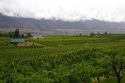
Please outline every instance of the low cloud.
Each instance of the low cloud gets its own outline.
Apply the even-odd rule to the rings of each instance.
[[[48,19],[56,18],[55,19],[69,20],[70,21],[78,20],[93,19],[91,18],[97,19],[109,21],[125,21],[125,9],[124,11],[125,5],[125,1],[123,0],[0,0],[0,12],[5,15],[12,16],[17,16],[33,18],[39,19],[43,18]]]

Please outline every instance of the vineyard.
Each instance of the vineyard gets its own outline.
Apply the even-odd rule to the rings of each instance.
[[[20,47],[13,45],[9,43],[9,38],[5,37],[0,37],[0,83],[124,83],[125,81],[125,75],[124,77],[125,71],[125,35],[109,35],[107,36],[54,36],[39,38],[25,38],[26,41],[33,42],[33,46],[24,47]]]

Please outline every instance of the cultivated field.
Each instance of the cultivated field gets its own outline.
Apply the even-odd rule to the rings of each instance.
[[[10,44],[10,38],[6,37],[0,37],[0,83],[99,83],[124,83],[125,81],[124,73],[125,67],[125,35],[123,34],[109,34],[111,35],[91,36],[53,36],[38,38],[25,38],[26,41],[34,42],[32,46],[24,47],[20,47]]]

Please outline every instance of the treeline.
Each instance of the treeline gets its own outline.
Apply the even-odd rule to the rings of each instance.
[[[100,77],[102,77],[102,76],[106,78],[113,77],[115,77],[117,83],[121,83],[122,78],[124,77],[125,63],[125,56],[124,58],[125,51],[124,53],[125,48],[121,47],[114,47],[110,48],[94,49],[86,49],[73,52],[65,54],[59,55],[52,55],[46,56],[42,55],[37,57],[33,57],[23,58],[20,57],[6,60],[7,59],[1,59],[0,62],[0,82],[11,83],[54,83],[91,83],[91,79],[92,79],[96,78],[98,81],[98,83],[100,83]]]
[[[17,30],[16,28],[14,32],[2,33],[0,33],[0,37],[5,37],[16,38],[20,38],[29,37],[33,37],[31,33],[25,33],[27,34],[20,33],[20,31],[17,27]]]

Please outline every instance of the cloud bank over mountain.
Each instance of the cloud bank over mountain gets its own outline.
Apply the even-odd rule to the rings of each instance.
[[[124,11],[125,5],[125,1],[123,0],[0,0],[0,13],[1,13],[8,16],[16,16],[32,18],[41,19],[41,18],[48,19],[59,19],[69,21],[79,20],[94,19],[92,18],[96,19],[108,21],[125,21],[125,9]]]

